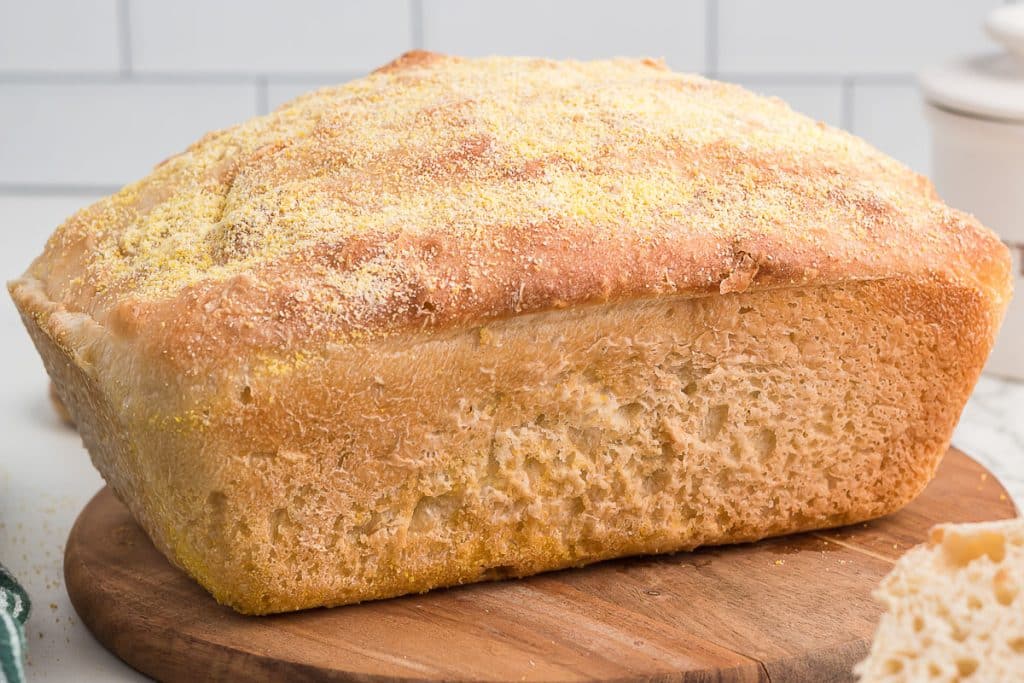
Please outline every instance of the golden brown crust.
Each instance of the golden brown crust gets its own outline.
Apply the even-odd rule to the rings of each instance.
[[[208,136],[140,182],[76,215],[58,230],[30,272],[70,311],[81,311],[125,335],[136,335],[179,364],[220,361],[224,345],[289,353],[308,343],[378,336],[409,328],[458,326],[509,315],[592,302],[897,277],[980,288],[997,300],[1007,292],[1006,249],[972,218],[943,206],[927,181],[853,137],[795,114],[782,102],[758,97],[734,86],[671,72],[652,60],[581,63],[505,58],[470,60],[418,52],[405,55],[367,78],[304,96],[268,116]]]
[[[80,213],[61,226],[11,294],[99,470],[163,552],[227,604],[258,613],[377,598],[506,574],[518,575],[629,554],[684,549],[854,521],[890,512],[917,494],[931,476],[987,355],[1009,296],[1009,253],[977,220],[942,205],[927,181],[854,139],[736,87],[673,73],[648,60],[581,63],[512,59],[468,60],[413,52],[365,79],[298,99],[269,116],[208,136],[140,182]]]

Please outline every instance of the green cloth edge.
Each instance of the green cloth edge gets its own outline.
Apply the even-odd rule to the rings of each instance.
[[[26,644],[24,632],[24,624],[27,620],[31,611],[31,602],[27,593],[6,568],[0,565],[0,683],[25,683],[25,660]]]

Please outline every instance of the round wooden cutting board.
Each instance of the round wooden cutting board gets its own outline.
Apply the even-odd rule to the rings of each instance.
[[[928,490],[902,512],[867,524],[690,553],[616,561],[524,579],[474,585],[360,605],[266,617],[243,617],[222,606],[161,556],[108,489],[101,490],[80,515],[68,540],[65,558],[67,588],[77,612],[99,641],[134,668],[161,680],[533,680],[832,681],[852,681],[851,666],[865,654],[880,611],[869,594],[903,551],[925,539],[929,526],[944,521],[978,521],[1016,516],[1015,506],[992,475],[961,452],[951,448]]]

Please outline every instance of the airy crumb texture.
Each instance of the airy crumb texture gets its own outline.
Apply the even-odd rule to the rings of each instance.
[[[361,80],[301,97],[272,114],[207,136],[142,180],[74,216],[57,230],[27,273],[10,285],[13,298],[98,469],[164,554],[203,584],[217,599],[249,614],[349,603],[504,576],[518,576],[631,554],[675,551],[863,520],[893,511],[912,499],[930,479],[991,346],[1010,294],[1010,255],[996,237],[973,218],[944,206],[926,180],[856,139],[738,87],[671,72],[652,60],[573,62],[504,58],[473,60],[416,52]]]
[[[875,594],[886,606],[868,658],[855,669],[862,683],[1008,683],[1024,679],[1024,520],[1018,519],[995,522],[936,526],[928,543],[910,550],[883,581]]]

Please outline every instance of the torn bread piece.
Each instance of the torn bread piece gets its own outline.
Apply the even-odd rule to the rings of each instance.
[[[856,667],[861,683],[1007,683],[1024,679],[1024,520],[1016,519],[993,522],[936,526],[928,542],[907,552],[883,581],[875,594],[886,606],[868,658]]]

